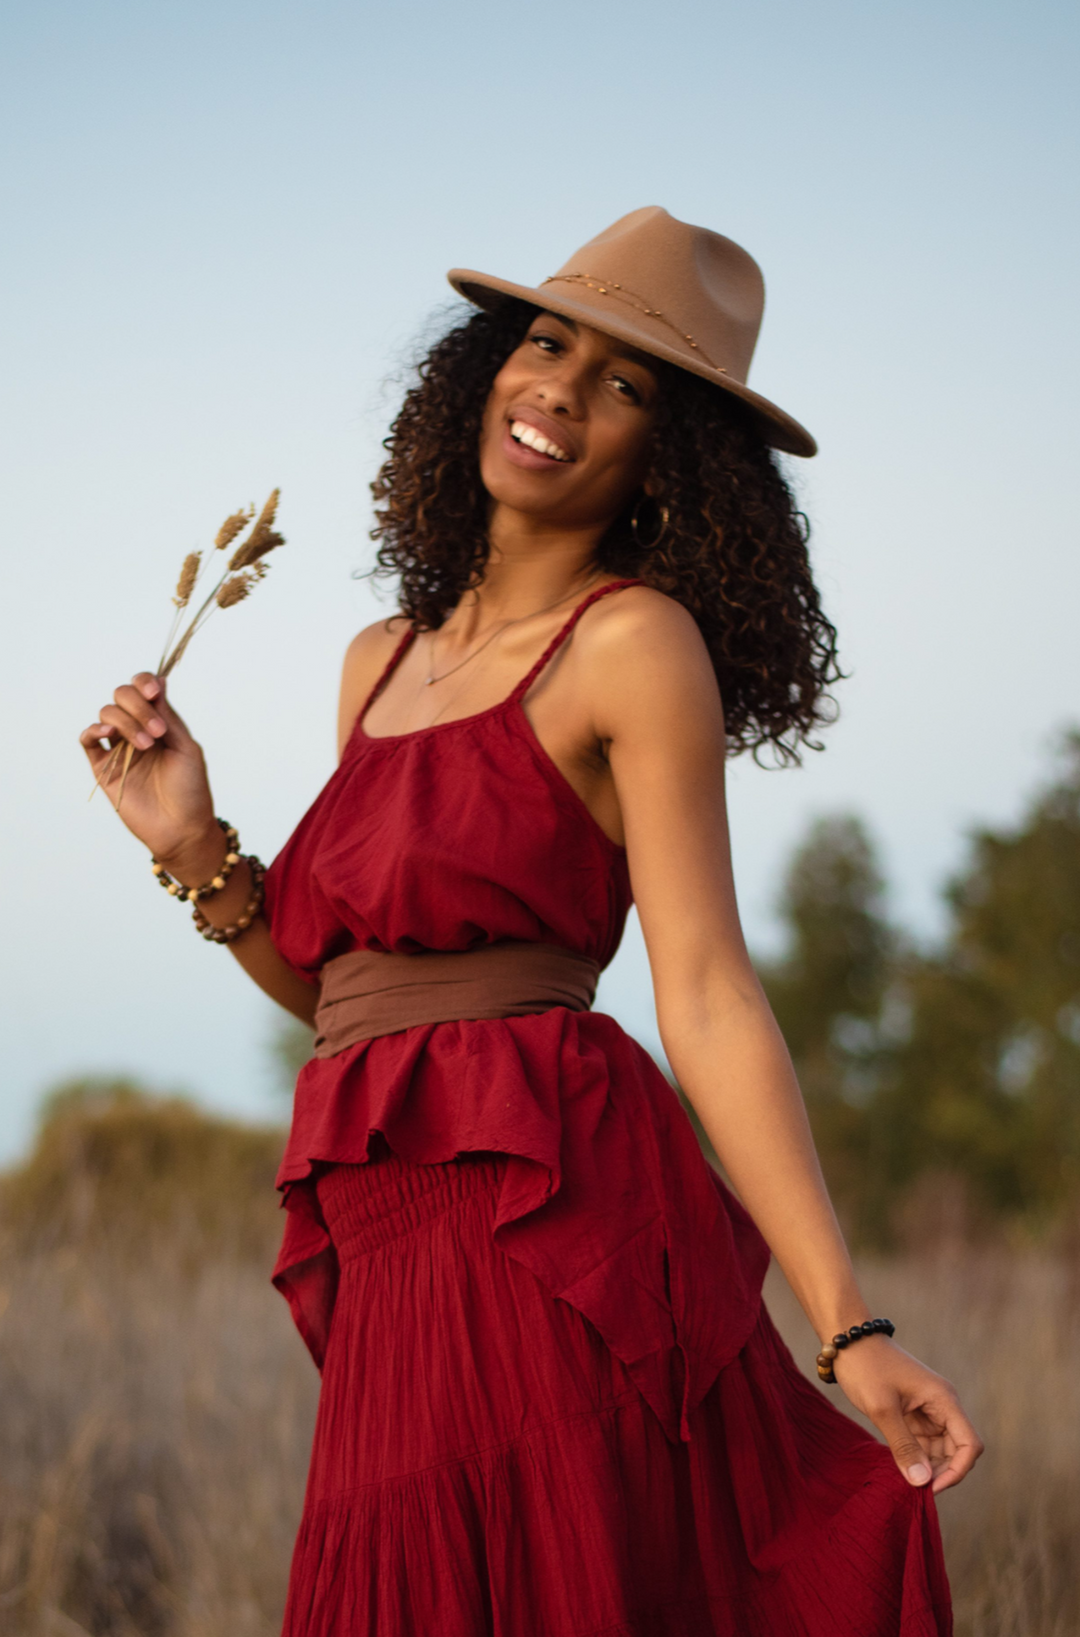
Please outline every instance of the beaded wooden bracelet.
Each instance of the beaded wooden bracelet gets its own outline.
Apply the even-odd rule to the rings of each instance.
[[[208,882],[198,887],[187,887],[173,878],[155,858],[151,857],[151,868],[159,883],[168,893],[182,902],[204,899],[223,889],[229,877],[242,855],[238,851],[238,831],[218,816],[215,820],[224,833],[227,845],[226,855],[219,872]]]
[[[261,909],[265,898],[264,877],[267,869],[255,855],[245,855],[252,876],[252,891],[251,896],[241,915],[232,924],[222,927],[213,926],[197,905],[193,909],[193,918],[196,928],[204,939],[220,944],[227,944],[236,940],[249,928]]]
[[[839,1352],[866,1336],[878,1333],[892,1336],[896,1328],[891,1321],[884,1318],[877,1318],[852,1327],[847,1331],[837,1334],[830,1343],[823,1347],[816,1360],[819,1379],[826,1384],[836,1384],[833,1363]]]

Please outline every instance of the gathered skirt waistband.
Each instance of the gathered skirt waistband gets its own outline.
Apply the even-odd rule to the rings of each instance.
[[[415,1165],[403,1160],[385,1145],[373,1142],[372,1158],[364,1165],[333,1165],[320,1177],[317,1186],[319,1203],[340,1264],[344,1266],[403,1238],[478,1193],[499,1188],[507,1166],[505,1155],[474,1153],[449,1162]]]

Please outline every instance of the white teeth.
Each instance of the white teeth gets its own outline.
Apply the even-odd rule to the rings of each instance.
[[[515,419],[510,426],[511,436],[517,441],[542,453],[556,460],[566,462],[571,458],[561,447],[552,442],[527,423]]]

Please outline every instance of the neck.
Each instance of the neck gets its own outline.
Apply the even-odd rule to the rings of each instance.
[[[483,624],[494,619],[512,619],[557,601],[596,574],[595,553],[604,532],[603,526],[580,529],[559,527],[495,504],[489,524],[490,549],[482,584],[464,600],[464,606],[480,616]]]

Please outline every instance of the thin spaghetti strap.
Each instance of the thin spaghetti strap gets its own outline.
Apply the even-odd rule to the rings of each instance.
[[[375,699],[381,694],[416,635],[414,628],[410,626],[404,633],[366,699],[356,717],[356,723],[361,725]]]
[[[609,594],[644,583],[640,578],[628,578],[611,582],[594,590],[577,606],[529,672],[516,687],[510,697],[511,701],[522,699],[568,637],[581,617],[593,604]]]

